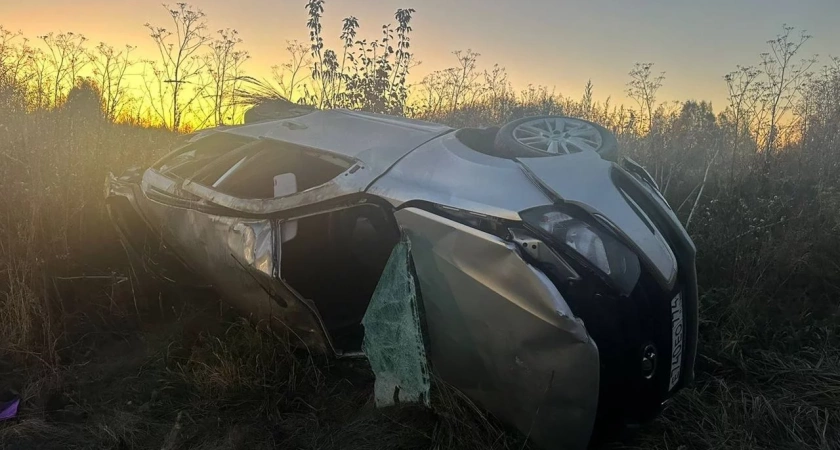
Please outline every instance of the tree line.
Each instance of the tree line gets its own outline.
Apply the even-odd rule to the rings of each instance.
[[[34,41],[0,26],[0,109],[30,111],[59,109],[87,101],[95,115],[110,121],[126,122],[181,130],[239,123],[246,107],[264,99],[281,98],[322,108],[347,108],[434,120],[457,126],[493,125],[531,114],[565,114],[599,122],[614,131],[627,151],[647,163],[666,195],[680,191],[678,205],[690,211],[685,218],[689,224],[710,180],[734,180],[746,171],[766,171],[779,153],[795,149],[814,162],[815,173],[824,178],[830,175],[836,155],[840,97],[840,58],[830,58],[822,64],[805,53],[810,35],[785,25],[752,65],[738,66],[721,77],[721,87],[727,89],[727,104],[717,114],[708,101],[661,102],[658,95],[667,78],[652,62],[638,63],[629,72],[626,93],[634,105],[612,104],[611,100],[595,101],[593,83],[587,83],[580,98],[567,97],[540,86],[513,87],[503,66],[481,67],[480,54],[471,50],[453,51],[452,66],[411,82],[410,73],[418,63],[411,47],[413,9],[397,9],[392,24],[382,25],[379,36],[362,38],[360,20],[351,15],[342,21],[339,49],[326,47],[322,23],[326,0],[306,0],[308,42],[287,41],[285,62],[271,68],[267,77],[258,78],[245,71],[250,56],[236,30],[227,28],[211,32],[204,12],[184,2],[165,7],[168,18],[164,24],[145,24],[157,58],[138,59],[135,46],[92,45],[83,35],[70,32],[38,36]]]

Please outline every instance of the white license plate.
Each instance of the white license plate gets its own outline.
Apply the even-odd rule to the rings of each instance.
[[[671,391],[680,379],[682,359],[684,344],[684,333],[683,302],[680,294],[677,294],[671,301],[670,308],[671,306],[672,346],[670,372],[669,392]]]

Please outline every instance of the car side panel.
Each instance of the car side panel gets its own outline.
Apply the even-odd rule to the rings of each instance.
[[[407,155],[369,187],[366,192],[384,198],[396,206],[412,201],[424,201],[501,218],[519,221],[519,211],[552,204],[552,199],[546,195],[539,185],[533,182],[517,162],[484,154],[471,149],[460,142],[454,134],[450,133],[428,142]]]
[[[548,278],[521,258],[513,245],[493,236],[419,209],[407,208],[396,212],[397,220],[410,239],[424,307],[433,370],[444,380],[460,390],[492,413],[516,426],[538,444],[553,448],[584,449],[592,432],[597,406],[599,382],[599,361],[597,346]]]
[[[235,307],[254,320],[271,325],[314,352],[323,352],[329,350],[331,346],[314,305],[308,300],[301,298],[280,279],[279,273],[281,232],[282,228],[277,220],[261,219],[248,219],[210,214],[193,209],[174,207],[142,197],[137,202],[152,224],[156,224],[162,240],[178,254],[193,271],[202,275]]]

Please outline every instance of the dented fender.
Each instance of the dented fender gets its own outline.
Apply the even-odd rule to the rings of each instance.
[[[563,298],[547,277],[520,257],[514,245],[499,238],[420,209],[406,208],[396,212],[397,221],[411,240],[411,252],[419,282],[428,335],[430,360],[434,372],[499,418],[512,424],[541,446],[580,449],[587,447],[594,425],[599,391],[599,359],[597,346],[588,334],[582,321],[574,316]]]

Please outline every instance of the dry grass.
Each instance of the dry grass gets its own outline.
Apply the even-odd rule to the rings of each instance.
[[[279,448],[360,449],[398,448],[419,449],[432,448],[453,449],[468,448],[525,449],[523,438],[505,432],[499,425],[484,417],[468,400],[452,389],[436,383],[435,406],[438,412],[410,406],[379,410],[372,403],[373,377],[366,365],[352,361],[327,363],[287,352],[285,343],[275,335],[227,314],[220,318],[213,297],[193,300],[185,315],[170,317],[151,327],[124,334],[123,338],[100,342],[98,351],[82,364],[63,367],[60,379],[19,379],[24,386],[26,407],[19,421],[0,427],[0,443],[10,448],[189,448],[194,449]]]
[[[705,323],[706,338],[701,349],[699,362],[700,374],[696,387],[683,393],[674,400],[661,418],[635,440],[633,447],[662,449],[679,447],[711,449],[792,449],[796,448],[831,449],[840,447],[840,354],[835,343],[821,348],[804,347],[794,350],[779,350],[772,341],[741,347],[714,340],[713,323]]]
[[[372,377],[365,365],[324,361],[291,351],[280,338],[219,312],[218,300],[207,292],[163,290],[153,298],[141,298],[131,284],[111,275],[127,274],[125,260],[101,205],[105,173],[148,162],[176,139],[166,132],[84,119],[66,111],[26,114],[0,110],[0,258],[0,390],[13,388],[25,398],[19,422],[0,424],[0,448],[168,448],[291,448],[518,449],[528,447],[524,438],[482,414],[467,399],[438,380],[434,386],[433,411],[412,407],[378,410],[371,405]],[[692,230],[699,248],[698,265],[703,297],[698,384],[673,401],[660,419],[610,448],[695,449],[840,448],[840,317],[837,307],[840,247],[829,230],[838,230],[837,196],[828,186],[800,178],[793,190],[782,175],[772,179],[757,175],[738,180],[735,186],[713,179],[704,202]],[[646,143],[625,137],[627,148],[644,147]]]
[[[25,114],[10,110],[0,110],[0,186],[4,194],[0,200],[0,286],[0,320],[5,326],[0,329],[0,351],[21,355],[20,360],[38,360],[49,365],[58,364],[58,350],[66,341],[66,321],[72,315],[89,313],[92,305],[62,296],[72,283],[61,277],[108,276],[121,263],[122,256],[106,217],[102,204],[103,184],[108,170],[118,171],[133,165],[150,161],[156,153],[166,148],[174,138],[167,133],[92,120],[73,109]]]

